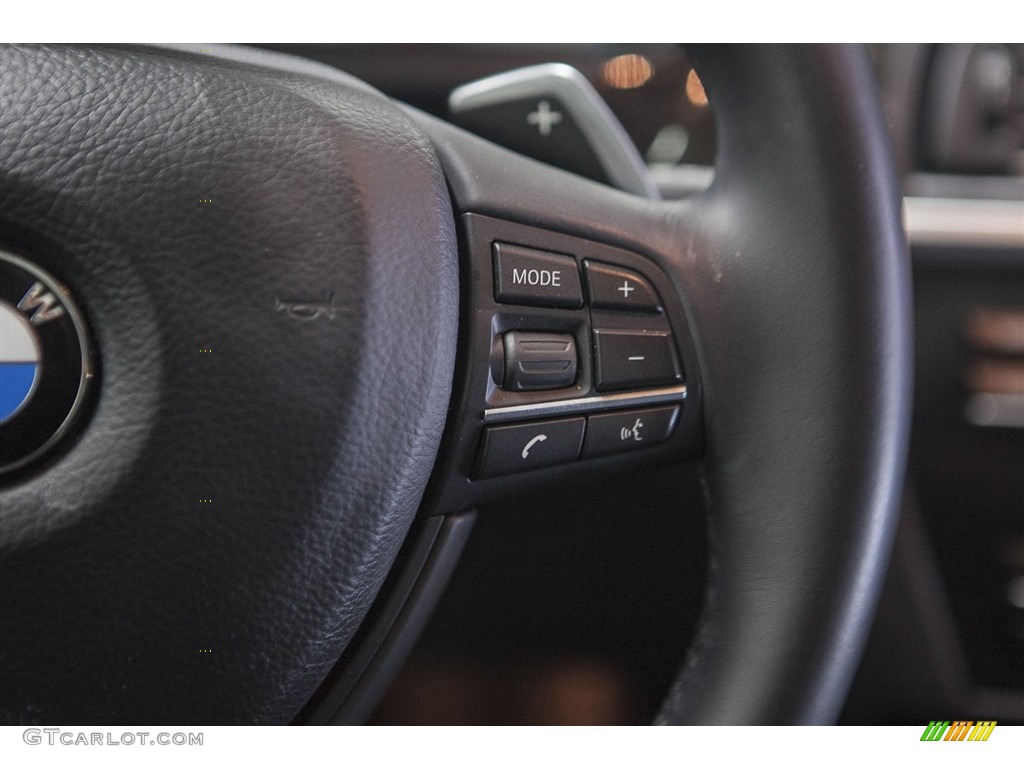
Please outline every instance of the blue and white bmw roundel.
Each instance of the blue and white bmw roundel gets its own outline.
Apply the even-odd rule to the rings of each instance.
[[[73,301],[69,289],[40,267],[21,256],[0,250],[0,475],[21,470],[47,454],[70,434],[82,411],[94,379],[91,347],[88,341],[85,318]]]
[[[41,360],[38,338],[28,320],[18,312],[16,308],[4,301],[0,301],[0,423],[4,422],[20,410],[30,399],[38,379]]]

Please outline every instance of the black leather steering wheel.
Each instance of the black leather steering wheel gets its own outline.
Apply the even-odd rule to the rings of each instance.
[[[163,48],[5,47],[0,72],[0,246],[66,283],[87,319],[97,365],[93,399],[73,439],[42,462],[0,478],[0,721],[11,723],[290,723],[314,693],[365,619],[419,510],[445,434],[463,429],[448,412],[464,381],[455,372],[461,308],[457,215],[469,212],[639,253],[666,274],[688,329],[687,375],[700,395],[706,492],[711,512],[711,586],[701,632],[659,718],[666,723],[830,722],[836,717],[859,655],[887,560],[905,462],[910,400],[910,293],[897,187],[867,57],[854,47],[698,47],[693,54],[719,119],[719,153],[712,188],[680,204],[640,199],[546,167],[402,108],[343,73],[293,58],[244,50],[203,53]]]

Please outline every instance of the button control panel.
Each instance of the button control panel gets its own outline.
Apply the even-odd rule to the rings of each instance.
[[[696,358],[677,290],[655,261],[624,248],[479,214],[465,214],[462,219],[463,257],[467,259],[461,381],[452,410],[453,430],[434,502],[450,509],[482,504],[532,480],[573,479],[622,466],[638,467],[647,461],[698,455],[701,449],[700,388],[693,370]]]

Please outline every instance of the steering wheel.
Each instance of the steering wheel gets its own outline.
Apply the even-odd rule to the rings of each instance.
[[[846,47],[697,47],[692,54],[720,121],[714,184],[683,203],[643,199],[543,166],[400,106],[336,70],[289,57],[240,49],[7,47],[0,76],[0,218],[6,263],[27,266],[41,286],[33,298],[4,299],[32,330],[45,297],[80,315],[80,394],[39,451],[9,461],[0,482],[0,721],[11,723],[291,723],[329,678],[355,674],[353,644],[364,641],[393,582],[407,580],[402,544],[420,513],[440,520],[458,493],[470,504],[532,477],[482,469],[476,455],[516,408],[495,384],[495,341],[521,317],[534,318],[537,330],[574,332],[584,393],[523,394],[529,413],[562,425],[658,401],[679,409],[675,435],[654,451],[533,469],[537,478],[575,478],[687,449],[700,451],[710,515],[711,574],[701,629],[659,718],[666,723],[833,722],[854,670],[886,566],[907,448],[911,376],[909,271],[885,126],[864,52]],[[530,230],[559,257],[608,261],[646,278],[660,299],[674,365],[674,386],[609,394],[586,341],[599,334],[595,308],[494,308],[490,244],[495,240],[530,246]],[[26,406],[0,424],[9,451]],[[59,369],[41,340],[41,377]],[[50,429],[37,419],[18,435]]]

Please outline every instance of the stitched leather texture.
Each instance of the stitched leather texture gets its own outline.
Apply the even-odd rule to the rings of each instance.
[[[68,285],[89,320],[99,359],[99,393],[78,439],[34,472],[0,487],[0,723],[282,723],[292,720],[345,648],[379,589],[415,514],[436,455],[450,395],[457,325],[458,279],[453,217],[442,173],[428,140],[402,112],[369,89],[270,57],[275,70],[197,51],[137,48],[5,47],[0,75],[0,218],[3,246],[41,265]]]

